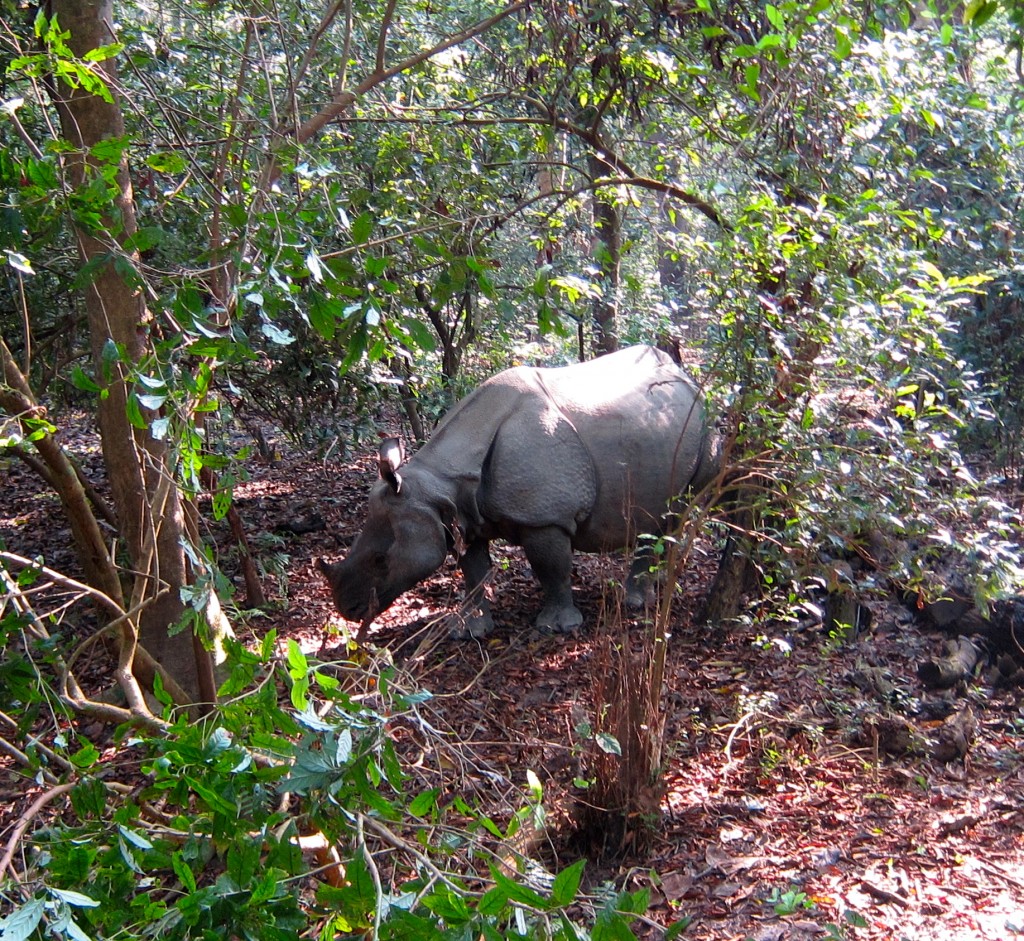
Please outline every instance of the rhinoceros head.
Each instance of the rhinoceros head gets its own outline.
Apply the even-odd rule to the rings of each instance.
[[[381,479],[371,492],[366,522],[345,559],[332,565],[320,560],[319,567],[329,583],[336,609],[344,618],[364,622],[389,607],[397,597],[437,570],[443,563],[448,551],[449,542],[441,508],[447,501],[439,501],[431,480],[413,472],[398,474],[403,452],[397,439],[389,439],[382,444],[380,454]]]

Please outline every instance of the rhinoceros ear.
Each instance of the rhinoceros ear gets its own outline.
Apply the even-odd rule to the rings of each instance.
[[[383,440],[379,449],[379,465],[381,478],[387,481],[396,494],[400,492],[402,480],[398,470],[404,459],[404,447],[400,438],[390,437]]]

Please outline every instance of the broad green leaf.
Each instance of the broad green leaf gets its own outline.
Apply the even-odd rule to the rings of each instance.
[[[842,61],[846,59],[851,55],[853,46],[851,38],[848,33],[844,30],[837,28],[834,37],[835,41],[833,54],[836,59]]]
[[[185,171],[188,165],[186,159],[180,154],[175,151],[163,151],[147,155],[145,162],[147,166],[157,172],[176,175]]]
[[[197,888],[197,884],[194,873],[182,855],[181,851],[175,851],[172,855],[171,859],[172,867],[178,880],[182,883],[187,892],[191,893],[195,892]]]
[[[81,367],[76,365],[72,370],[71,379],[72,385],[77,389],[95,394],[101,392],[100,387],[91,376],[88,375]]]
[[[99,907],[100,902],[84,894],[74,891],[61,889],[53,887],[49,887],[49,891],[55,896],[59,898],[69,905],[76,907],[87,908]]]
[[[595,741],[599,748],[606,753],[621,756],[622,754],[621,745],[616,737],[606,732],[600,732],[595,735]]]
[[[309,672],[309,665],[307,657],[298,644],[294,639],[289,639],[288,643],[286,656],[290,675],[294,678],[304,677]]]
[[[973,0],[967,7],[964,13],[964,21],[976,29],[984,25],[998,10],[999,4],[993,0]]]
[[[315,292],[310,299],[308,310],[308,318],[313,329],[323,338],[327,340],[333,339],[338,322],[344,317],[344,302],[337,298],[325,296]]]
[[[671,924],[665,929],[664,941],[674,941],[692,924],[693,920],[692,916],[684,916]]]
[[[495,886],[488,890],[481,898],[477,905],[477,910],[479,914],[488,917],[495,917],[501,914],[508,904],[508,898],[504,891],[499,887]]]
[[[352,222],[351,229],[351,236],[353,241],[357,244],[365,244],[369,239],[374,227],[375,221],[373,215],[368,211],[364,211]]]
[[[138,395],[131,392],[126,401],[126,412],[128,419],[132,426],[138,429],[143,430],[147,428],[148,424],[146,419],[143,415]]]
[[[551,907],[548,899],[547,899],[528,887],[519,883],[505,875],[498,867],[492,865],[491,870],[492,878],[496,885],[509,900],[542,911],[546,910]]]
[[[153,848],[153,844],[143,835],[122,825],[118,825],[119,832],[124,839],[139,849],[148,850]]]
[[[409,804],[408,812],[414,816],[419,817],[424,817],[429,815],[436,807],[437,799],[439,792],[439,788],[432,788],[422,792]]]
[[[425,323],[411,317],[403,320],[402,327],[414,344],[422,351],[431,352],[436,348],[437,342],[435,335]]]
[[[761,97],[758,90],[758,86],[760,75],[760,65],[757,63],[751,63],[745,67],[744,71],[745,79],[745,83],[742,87],[749,97],[756,101],[760,101]]]
[[[42,899],[33,899],[16,909],[0,921],[0,938],[4,941],[25,941],[32,936],[41,921],[46,906]]]
[[[306,677],[303,677],[294,679],[290,690],[290,700],[294,708],[301,711],[308,707],[308,693],[310,686],[310,680]]]
[[[552,885],[551,894],[552,902],[561,907],[565,907],[575,901],[586,860],[581,858],[574,864],[558,873]]]
[[[122,52],[125,46],[121,43],[113,43],[103,46],[97,47],[87,51],[83,56],[83,60],[89,62],[101,62],[111,58],[115,57]]]

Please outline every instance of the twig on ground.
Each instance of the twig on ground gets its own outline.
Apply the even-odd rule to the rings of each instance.
[[[42,793],[19,818],[7,843],[5,851],[0,860],[0,880],[4,879],[4,874],[9,871],[12,878],[16,881],[20,881],[11,864],[18,845],[33,820],[46,804],[66,793],[75,787],[75,782],[58,785]]]

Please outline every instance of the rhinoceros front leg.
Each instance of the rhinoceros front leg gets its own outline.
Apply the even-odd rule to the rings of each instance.
[[[486,636],[493,627],[493,621],[484,589],[492,564],[487,540],[477,540],[470,543],[459,561],[465,583],[465,597],[457,621],[452,625],[450,633],[454,638],[480,638]]]
[[[546,632],[568,632],[577,628],[583,623],[583,616],[573,602],[571,583],[572,561],[572,550],[570,538],[565,531],[557,527],[548,527],[529,531],[523,538],[523,548],[543,591],[544,605],[535,622],[537,629]]]

